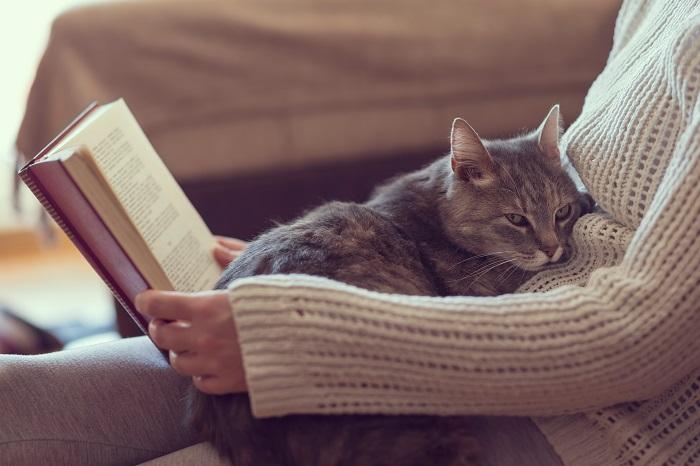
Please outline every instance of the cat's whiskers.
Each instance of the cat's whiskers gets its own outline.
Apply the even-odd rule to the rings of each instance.
[[[503,278],[503,280],[504,282],[511,278],[510,277],[514,275],[516,271],[521,270],[517,265],[511,265],[507,272]]]
[[[461,281],[474,276],[480,274],[477,279],[482,277],[486,273],[502,265],[513,261],[515,259],[506,259],[499,257],[495,257],[494,259],[488,260],[486,264],[481,266],[476,270],[458,279],[452,280],[452,283],[457,283]]]
[[[517,268],[517,265],[515,265],[511,264],[496,277],[496,281],[497,280],[503,279],[504,282],[506,279],[506,274],[507,274],[513,270],[515,268]]]
[[[517,251],[511,251],[505,250],[507,251],[495,251],[488,253],[469,257],[465,259],[461,260],[449,268],[448,270],[452,270],[456,267],[469,261],[486,257],[490,256],[499,257],[500,254],[507,254],[512,253]]]
[[[478,283],[478,281],[491,271],[497,268],[506,264],[511,263],[515,261],[515,259],[508,259],[496,264],[490,268],[489,268],[483,272],[473,280],[471,281],[467,287],[467,288],[471,288],[474,284]]]
[[[463,278],[471,277],[478,274],[484,270],[491,268],[495,264],[506,263],[508,259],[496,256],[496,257],[486,261],[486,263],[481,265],[480,267],[464,276]]]
[[[520,278],[519,281],[522,285],[523,279],[524,281],[526,274],[527,276],[528,271],[524,269],[522,269],[522,273]]]

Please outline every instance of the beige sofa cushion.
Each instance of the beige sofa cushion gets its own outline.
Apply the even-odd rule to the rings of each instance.
[[[32,155],[87,102],[125,97],[166,163],[180,179],[284,168],[336,160],[446,146],[451,118],[464,115],[484,135],[517,130],[540,121],[553,101],[562,101],[565,116],[577,115],[585,90],[601,68],[611,42],[612,28],[619,1],[533,0],[526,6],[515,0],[422,2],[417,0],[393,2],[251,0],[202,2],[193,0],[178,2],[156,1],[97,5],[68,12],[56,20],[50,41],[37,74],[18,140],[18,149]]]

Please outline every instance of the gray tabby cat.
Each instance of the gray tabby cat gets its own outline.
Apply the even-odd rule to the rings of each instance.
[[[511,139],[482,141],[466,121],[457,118],[452,125],[451,153],[420,170],[397,178],[380,188],[365,204],[338,202],[327,203],[291,223],[274,228],[257,238],[225,271],[217,287],[222,289],[235,279],[259,274],[302,273],[330,278],[371,290],[414,295],[448,296],[455,295],[490,296],[512,292],[536,272],[568,258],[568,240],[576,219],[593,208],[590,196],[580,193],[561,165],[558,144],[561,131],[559,108],[555,105],[537,130]],[[247,395],[207,396],[193,388],[190,397],[189,421],[237,466],[385,466],[475,465],[477,447],[470,434],[476,427],[471,417],[352,415],[342,416],[292,416],[261,420],[252,418]]]

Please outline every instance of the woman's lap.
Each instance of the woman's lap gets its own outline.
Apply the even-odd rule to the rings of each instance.
[[[18,465],[40,464],[50,458],[52,465],[112,465],[137,464],[193,445],[200,440],[195,433],[183,426],[184,395],[190,381],[174,372],[148,339],[141,337],[39,356],[0,356],[0,463]],[[484,461],[489,466],[560,466],[560,462],[542,435],[528,418],[479,417],[479,442],[483,448]]]
[[[49,458],[52,464],[89,465],[135,464],[196,443],[199,437],[182,425],[185,389],[190,382],[173,371],[148,339],[141,337],[39,356],[18,356],[0,355],[0,459],[2,464],[41,464]]]

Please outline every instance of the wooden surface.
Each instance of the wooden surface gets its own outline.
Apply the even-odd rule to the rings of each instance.
[[[67,323],[79,321],[87,325],[101,326],[112,322],[114,317],[113,306],[110,295],[98,277],[69,241],[60,235],[54,247],[48,247],[30,230],[23,231],[16,230],[0,232],[0,305],[7,306],[23,317],[40,326],[47,327],[63,325]]]

